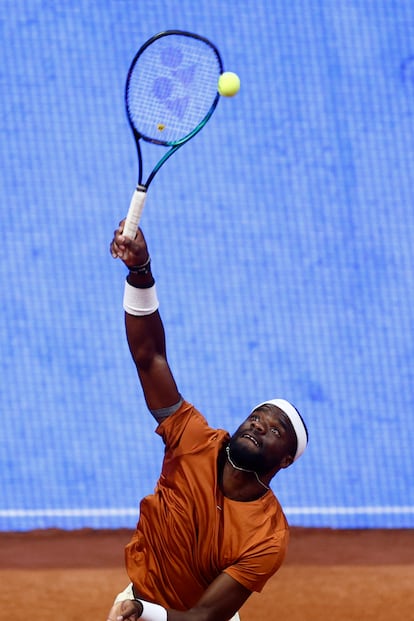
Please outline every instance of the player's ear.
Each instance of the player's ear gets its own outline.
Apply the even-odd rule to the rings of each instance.
[[[280,463],[280,468],[283,469],[287,468],[288,467],[293,463],[294,459],[291,455],[285,455],[287,456],[283,457]]]

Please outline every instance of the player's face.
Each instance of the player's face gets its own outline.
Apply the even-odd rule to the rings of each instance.
[[[256,471],[259,474],[264,474],[289,465],[293,460],[296,438],[291,422],[284,412],[273,405],[265,405],[253,411],[247,419],[236,431],[230,441],[230,449],[232,458],[238,466]]]

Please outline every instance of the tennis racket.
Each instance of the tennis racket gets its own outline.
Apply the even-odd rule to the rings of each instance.
[[[215,110],[220,96],[217,89],[220,75],[223,71],[223,64],[217,48],[207,39],[196,34],[177,30],[172,30],[159,33],[144,43],[135,56],[128,71],[125,89],[125,103],[127,116],[136,143],[138,158],[138,183],[131,200],[124,227],[123,234],[131,239],[135,238],[145,202],[147,190],[158,171],[171,155],[192,138],[203,128]],[[143,177],[143,161],[141,149],[141,140],[168,148],[144,182]]]

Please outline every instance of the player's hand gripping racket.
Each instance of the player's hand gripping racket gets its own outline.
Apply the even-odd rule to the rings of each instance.
[[[128,72],[125,90],[125,102],[127,115],[136,143],[138,155],[138,185],[132,197],[123,232],[125,236],[134,239],[144,206],[147,190],[157,172],[171,155],[200,131],[210,118],[218,102],[219,96],[217,88],[220,75],[224,70],[219,52],[211,42],[201,36],[187,32],[174,30],[160,33],[151,38],[139,49],[132,62]],[[143,164],[140,143],[141,139],[150,143],[164,146],[169,148],[155,166],[144,183],[143,180]]]

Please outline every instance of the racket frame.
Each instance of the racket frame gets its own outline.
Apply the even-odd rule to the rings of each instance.
[[[142,134],[134,125],[128,106],[128,91],[131,77],[136,64],[143,52],[153,43],[161,38],[172,35],[189,37],[204,43],[212,49],[217,59],[220,75],[224,70],[222,59],[217,47],[209,40],[201,35],[181,30],[167,30],[154,35],[141,46],[135,55],[128,70],[124,94],[125,108],[128,122],[132,131],[136,146],[138,162],[138,183],[132,197],[124,228],[124,236],[134,238],[140,221],[145,202],[146,194],[148,188],[156,174],[169,158],[182,146],[202,130],[212,115],[218,103],[220,96],[218,90],[206,115],[193,130],[186,135],[175,141],[165,141]],[[145,182],[143,182],[143,161],[140,141],[141,139],[148,143],[170,147],[153,168]]]
[[[218,91],[208,112],[201,122],[188,134],[176,141],[165,141],[147,136],[138,131],[133,122],[128,107],[128,88],[133,70],[139,58],[142,54],[152,43],[161,38],[172,35],[185,36],[201,41],[208,45],[215,53],[220,69],[220,74],[224,71],[223,63],[219,52],[216,46],[208,39],[200,35],[186,31],[180,30],[168,30],[159,33],[153,36],[142,45],[135,55],[130,65],[127,76],[124,96],[127,118],[137,146],[139,167],[138,174],[138,185],[144,188],[148,188],[153,178],[160,168],[175,151],[189,140],[201,130],[208,121],[215,109],[219,100],[220,96]],[[142,182],[143,169],[141,149],[139,143],[140,138],[147,142],[171,148],[157,163],[144,184]]]

